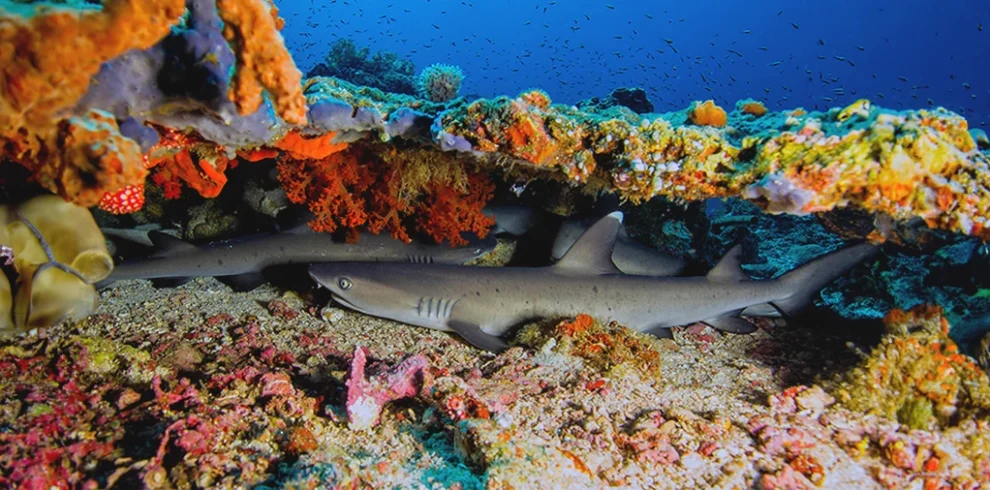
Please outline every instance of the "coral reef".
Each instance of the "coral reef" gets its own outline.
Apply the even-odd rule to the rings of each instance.
[[[881,415],[915,429],[949,428],[974,420],[990,420],[990,386],[987,376],[972,359],[960,353],[954,342],[948,338],[949,325],[940,308],[921,305],[908,312],[893,310],[884,318],[887,334],[864,362],[845,376],[833,391],[840,402],[853,411]]]
[[[638,114],[646,114],[654,112],[654,106],[647,96],[645,90],[641,88],[619,88],[612,91],[609,96],[603,100],[597,97],[581,101],[576,104],[576,107],[593,112],[603,112],[611,107],[622,106]]]
[[[369,56],[371,50],[367,47],[358,48],[352,39],[340,39],[332,44],[324,60],[318,63],[306,74],[306,78],[321,77],[336,77],[358,85],[376,88],[386,92],[410,95],[415,94],[414,78],[415,66],[411,61],[399,58],[396,53],[380,51]]]
[[[420,73],[416,80],[416,92],[419,97],[435,102],[447,102],[457,98],[459,94],[460,86],[464,78],[464,74],[458,66],[437,63],[429,66]]]

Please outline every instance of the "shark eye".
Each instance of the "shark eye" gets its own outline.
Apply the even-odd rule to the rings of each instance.
[[[338,281],[338,286],[343,290],[347,290],[351,288],[353,284],[352,285],[352,281],[346,278],[340,278]]]

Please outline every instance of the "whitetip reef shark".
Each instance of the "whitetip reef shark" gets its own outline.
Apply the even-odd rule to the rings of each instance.
[[[873,245],[859,244],[822,256],[773,280],[752,281],[740,267],[741,246],[734,247],[705,277],[664,277],[621,274],[610,259],[623,213],[616,211],[599,220],[583,234],[560,261],[553,266],[529,268],[510,267],[488,268],[442,265],[367,263],[330,263],[310,266],[310,275],[319,284],[328,288],[336,302],[359,312],[424,327],[455,332],[474,346],[498,353],[509,346],[499,337],[521,323],[541,318],[572,317],[583,312],[603,321],[613,320],[638,331],[669,338],[669,327],[703,322],[726,332],[749,333],[756,328],[738,315],[796,314],[809,305],[812,298],[821,288],[879,250]]]
[[[362,233],[360,242],[352,244],[335,241],[330,234],[315,232],[303,225],[284,232],[233,239],[197,246],[160,232],[151,232],[147,235],[157,250],[150,258],[122,261],[105,280],[97,284],[99,288],[115,281],[137,279],[168,279],[163,284],[178,285],[194,277],[216,277],[238,289],[250,289],[264,283],[261,272],[270,266],[341,261],[355,261],[366,262],[391,261],[430,264],[461,264],[482,256],[493,250],[496,244],[494,236],[473,240],[466,247],[453,248],[445,244],[406,243],[385,234]]]

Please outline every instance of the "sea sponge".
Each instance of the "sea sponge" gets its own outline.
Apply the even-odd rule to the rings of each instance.
[[[727,121],[727,115],[724,109],[714,104],[714,100],[708,100],[702,103],[696,102],[690,112],[690,120],[693,125],[706,126],[722,127],[726,125]]]
[[[224,23],[223,33],[237,57],[237,70],[233,77],[228,96],[236,105],[241,115],[253,114],[261,107],[263,100],[263,89],[267,90],[277,113],[287,122],[294,124],[307,124],[306,104],[301,85],[302,76],[285,45],[279,29],[283,22],[273,10],[274,5],[263,0],[217,0],[217,10]]]
[[[756,117],[760,117],[766,114],[768,110],[762,102],[751,99],[745,99],[737,102],[737,109],[741,111],[742,113],[752,115]]]
[[[5,231],[8,235],[7,243],[14,253],[14,265],[18,278],[13,300],[13,325],[17,331],[53,325],[67,318],[78,320],[92,313],[96,306],[97,294],[93,284],[109,275],[114,265],[100,230],[88,209],[68,202],[56,196],[45,195],[33,198],[17,206],[14,213],[7,212]]]
[[[417,93],[419,97],[435,102],[446,102],[457,98],[460,86],[464,78],[464,74],[460,68],[454,65],[440,64],[433,64],[423,70],[417,79]]]

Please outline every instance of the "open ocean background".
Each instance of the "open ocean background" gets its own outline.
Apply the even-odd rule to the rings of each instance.
[[[391,51],[414,62],[418,71],[433,63],[459,64],[466,76],[461,93],[486,97],[517,94],[524,89],[540,87],[559,103],[572,103],[595,96],[605,97],[616,87],[643,87],[659,112],[683,109],[693,100],[712,99],[729,108],[736,100],[749,97],[763,101],[771,111],[792,108],[820,109],[846,105],[865,97],[878,105],[901,110],[941,105],[966,116],[972,127],[988,128],[990,120],[990,0],[907,0],[896,2],[837,0],[814,2],[776,1],[611,1],[567,0],[538,2],[515,0],[468,1],[452,0],[284,0],[277,3],[287,23],[282,35],[304,73],[324,58],[331,43],[343,37],[376,51]]]

